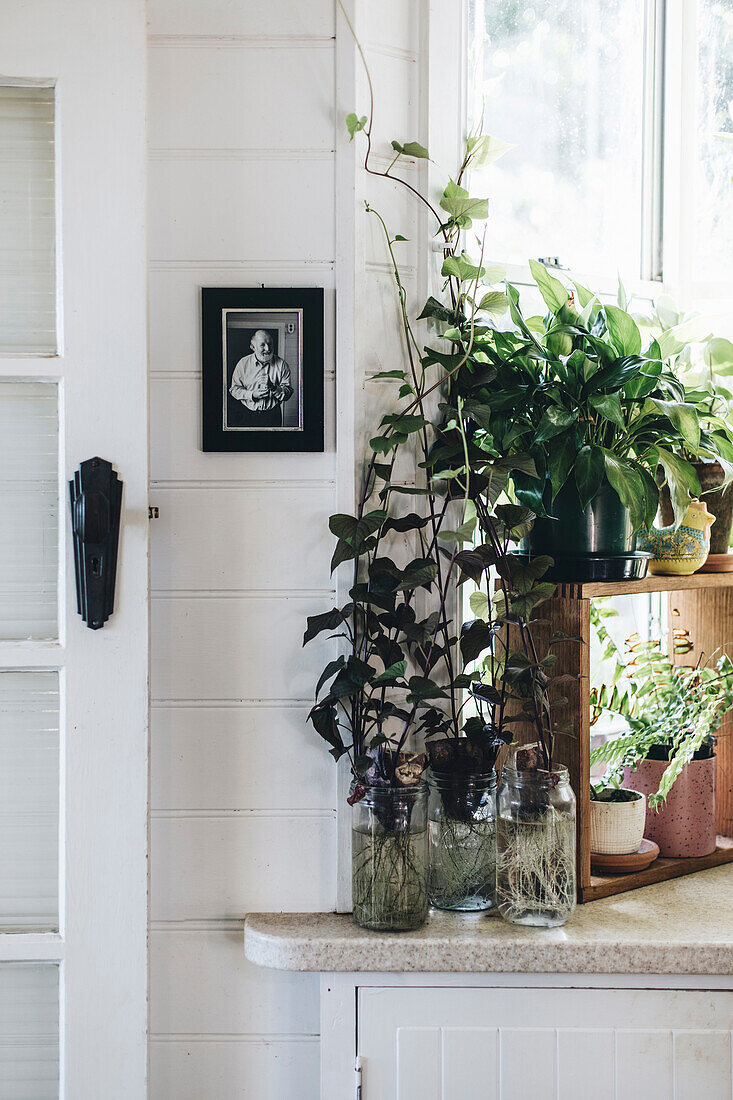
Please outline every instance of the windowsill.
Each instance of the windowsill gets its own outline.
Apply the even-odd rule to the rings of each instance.
[[[245,925],[245,955],[253,964],[281,970],[328,972],[465,972],[733,975],[733,865],[727,865],[579,906],[567,925],[553,930],[526,929],[508,924],[489,914],[464,915],[433,911],[423,928],[410,933],[372,933],[359,928],[350,916],[331,913],[289,914],[248,914]]]

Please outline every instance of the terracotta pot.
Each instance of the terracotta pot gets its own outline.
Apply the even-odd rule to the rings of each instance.
[[[723,481],[724,471],[720,463],[692,461],[700,482],[704,501],[708,510],[716,517],[711,529],[710,554],[727,554],[729,550],[733,520],[733,482],[721,490],[715,490]],[[668,485],[664,484],[660,491],[660,508],[663,526],[668,526],[675,522]]]
[[[592,853],[614,855],[629,854],[637,851],[644,837],[646,814],[646,799],[643,793],[635,791],[638,797],[634,801],[614,802],[590,799],[590,845]]]
[[[716,789],[716,757],[711,757],[688,762],[669,793],[666,802],[658,812],[647,807],[644,837],[659,844],[660,856],[678,858],[700,856],[712,853],[716,847],[715,797]],[[646,759],[641,761],[636,769],[625,768],[623,783],[648,795],[656,792],[668,762]]]

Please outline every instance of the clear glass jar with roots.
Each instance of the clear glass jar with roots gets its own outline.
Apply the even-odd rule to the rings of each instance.
[[[497,800],[497,902],[501,917],[512,923],[537,927],[554,927],[564,924],[574,911],[576,903],[576,804],[566,768],[558,766],[549,771],[538,769],[519,771],[507,763],[503,769]]]
[[[352,809],[352,886],[354,919],[360,926],[377,931],[405,931],[417,928],[424,923],[428,910],[427,877],[428,850],[427,831],[427,788],[424,780],[411,787],[370,787]]]
[[[432,770],[428,776],[429,792],[428,813],[429,859],[428,890],[430,903],[438,908],[460,911],[476,911],[491,909],[495,903],[496,879],[496,777],[493,771],[486,774],[450,774]]]

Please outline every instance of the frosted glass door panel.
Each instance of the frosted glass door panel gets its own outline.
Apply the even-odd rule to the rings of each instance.
[[[57,672],[0,672],[0,933],[15,930],[53,931],[58,928],[59,771],[59,686]]]
[[[0,386],[0,570],[0,640],[48,639],[57,638],[58,536],[59,489],[58,472],[58,398],[56,385],[51,383],[1,381]]]
[[[54,88],[0,86],[0,354],[53,354],[56,350],[55,269]]]
[[[8,964],[0,964],[0,1097],[4,1100],[57,1100],[59,1093],[59,990],[58,967],[54,964]]]

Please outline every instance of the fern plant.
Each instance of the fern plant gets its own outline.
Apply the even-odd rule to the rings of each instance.
[[[591,766],[602,762],[608,766],[603,781],[604,786],[619,786],[625,767],[634,767],[655,749],[661,749],[669,760],[657,792],[649,797],[649,806],[658,808],[663,804],[684,767],[703,746],[712,743],[723,716],[733,708],[733,662],[724,652],[716,662],[689,666],[675,664],[658,639],[642,640],[635,633],[626,641],[626,654],[622,654],[604,624],[605,612],[592,605],[592,622],[604,649],[604,659],[615,657],[616,665],[609,682],[591,690],[591,725],[605,712],[623,719],[627,730],[595,748],[590,756]],[[672,648],[675,655],[690,650],[690,644],[686,635],[673,632]]]

